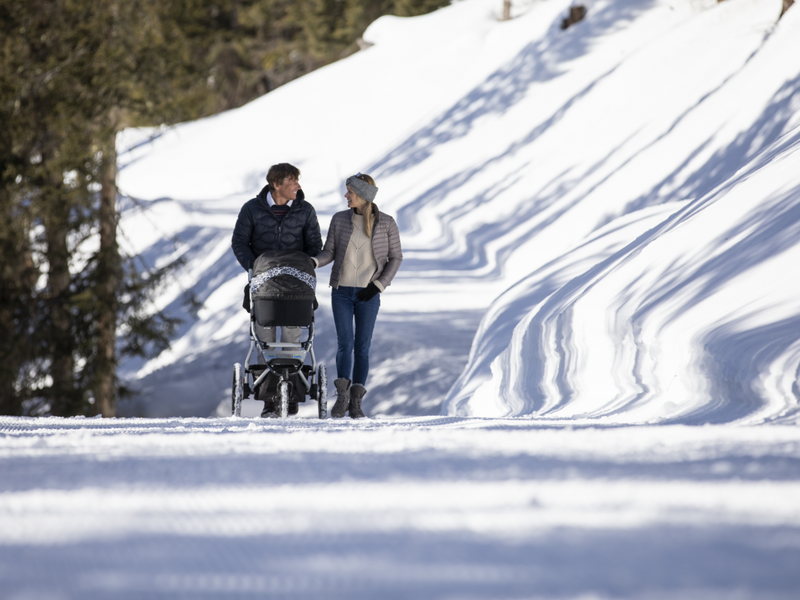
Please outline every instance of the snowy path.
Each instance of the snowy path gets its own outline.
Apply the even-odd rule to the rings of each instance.
[[[226,419],[37,419],[0,417],[0,587],[3,599],[140,598],[660,598],[798,598],[800,583],[800,431],[797,427],[669,426],[603,428],[594,423],[431,417],[353,421]]]
[[[470,347],[482,314],[478,311],[455,311],[428,313],[391,312],[382,310],[377,321],[370,354],[369,398],[376,403],[373,414],[396,416],[408,414],[423,416],[440,414],[442,400],[467,363]],[[117,415],[122,417],[143,416],[163,418],[175,416],[230,416],[230,381],[234,362],[244,362],[249,346],[248,330],[244,324],[230,341],[208,346],[180,364],[178,368],[158,370],[134,381],[127,381],[138,391],[134,397],[119,402]],[[327,365],[329,376],[329,395],[335,392],[332,381],[335,376],[336,338],[330,306],[330,293],[327,289],[320,296],[323,305],[316,315],[316,335],[314,344],[317,360]],[[243,416],[259,416],[263,402],[246,400]],[[301,416],[316,415],[316,407],[301,404]],[[232,309],[246,315],[236,304]]]

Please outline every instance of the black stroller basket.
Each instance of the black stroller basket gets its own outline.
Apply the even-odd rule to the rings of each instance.
[[[275,300],[258,299],[253,301],[253,312],[256,323],[263,327],[287,326],[308,327],[312,325],[314,317],[313,301]]]
[[[327,377],[325,365],[317,365],[313,349],[314,331],[315,290],[316,280],[311,259],[301,252],[281,251],[262,255],[256,259],[249,281],[250,307],[250,348],[243,367],[238,362],[234,367],[234,384],[232,400],[232,415],[241,415],[241,399],[250,397],[279,405],[280,416],[286,418],[291,406],[295,413],[299,402],[305,402],[306,396],[318,402],[318,416],[323,419],[327,414]],[[304,337],[302,330],[307,330],[307,339],[298,342],[264,341],[267,336],[263,328],[281,328],[284,339],[283,327],[301,327],[300,338]],[[308,357],[311,364],[305,363]]]

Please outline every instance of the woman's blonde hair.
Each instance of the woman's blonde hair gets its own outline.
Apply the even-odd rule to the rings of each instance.
[[[374,224],[374,210],[373,203],[365,200],[356,194],[357,197],[365,203],[363,215],[364,217],[364,232],[367,238],[371,238],[371,236]],[[356,177],[361,180],[375,187],[375,183],[372,177],[366,174],[359,173]]]

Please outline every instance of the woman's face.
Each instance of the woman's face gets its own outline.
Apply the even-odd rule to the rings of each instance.
[[[348,202],[348,208],[354,208],[359,214],[363,208],[367,203],[359,197],[357,195],[348,185],[345,197]]]

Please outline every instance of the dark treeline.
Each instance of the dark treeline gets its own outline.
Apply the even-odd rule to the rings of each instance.
[[[169,268],[152,270],[121,252],[118,243],[115,135],[125,127],[180,122],[237,107],[295,78],[356,51],[365,26],[382,14],[415,15],[449,4],[449,0],[222,0],[0,0],[0,305],[0,414],[114,415],[116,399],[121,394],[115,374],[120,355],[148,355],[165,349],[177,321],[152,309],[148,300]]]

